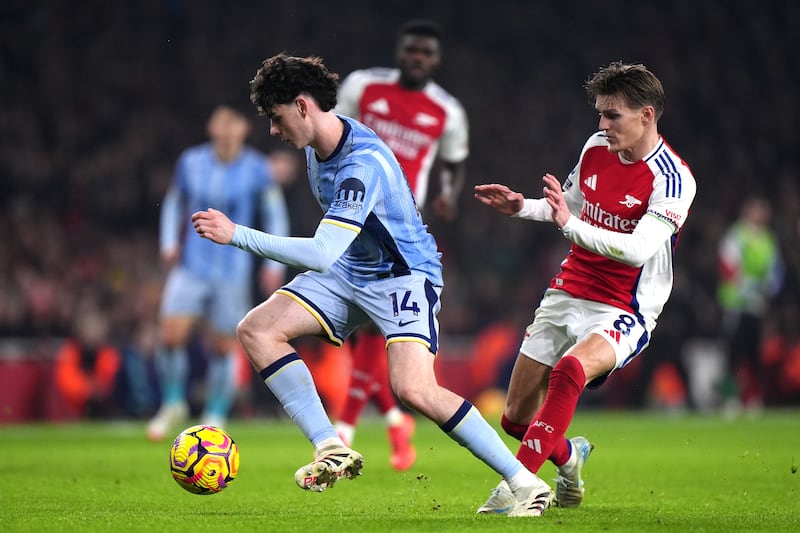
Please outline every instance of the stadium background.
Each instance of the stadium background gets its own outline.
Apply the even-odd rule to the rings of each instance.
[[[714,346],[719,332],[719,310],[715,301],[717,241],[744,197],[756,193],[767,195],[776,210],[774,223],[787,265],[787,280],[778,303],[797,308],[800,272],[797,134],[799,63],[793,35],[800,26],[800,5],[793,2],[718,1],[606,2],[353,1],[340,4],[296,1],[240,2],[170,0],[131,2],[72,2],[8,0],[0,8],[0,139],[0,187],[0,363],[6,386],[22,387],[34,402],[48,387],[46,369],[55,341],[71,333],[72,318],[86,308],[101,307],[117,344],[147,349],[163,278],[157,255],[158,209],[177,155],[184,147],[204,140],[204,125],[211,107],[221,94],[243,91],[261,60],[279,51],[322,55],[331,69],[344,75],[357,67],[393,64],[395,31],[406,18],[428,16],[443,25],[445,61],[437,80],[462,101],[471,119],[471,154],[459,221],[445,224],[425,214],[444,252],[446,285],[441,323],[444,335],[443,359],[464,359],[492,325],[515,345],[517,335],[568,246],[551,226],[511,222],[472,201],[469,188],[476,183],[498,180],[535,197],[544,171],[566,176],[581,145],[598,121],[581,88],[585,79],[600,66],[616,59],[645,62],[664,82],[668,101],[661,132],[692,167],[698,181],[698,196],[678,248],[675,290],[641,366],[624,378],[636,386],[620,386],[589,400],[608,405],[646,406],[656,363],[692,356],[688,346]],[[294,235],[308,234],[318,222],[302,177],[288,189]],[[251,142],[266,152],[279,147],[260,118]],[[502,380],[500,365],[492,364],[492,380]],[[774,398],[775,403],[799,402],[797,396]],[[28,414],[37,417],[48,410],[40,406]],[[462,369],[459,380],[479,371]]]

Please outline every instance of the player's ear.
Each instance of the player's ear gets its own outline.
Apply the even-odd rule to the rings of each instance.
[[[655,122],[656,113],[654,107],[651,105],[645,105],[642,109],[642,123],[650,123]]]
[[[295,104],[301,117],[304,118],[308,115],[308,102],[305,98],[301,97],[297,97],[295,100]]]

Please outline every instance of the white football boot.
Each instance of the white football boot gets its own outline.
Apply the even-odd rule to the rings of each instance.
[[[188,407],[184,402],[177,404],[166,404],[162,405],[154,417],[149,422],[146,429],[146,433],[149,439],[153,441],[161,441],[166,437],[167,433],[177,427],[187,419],[189,411]]]
[[[503,479],[496,487],[492,489],[491,494],[487,501],[477,510],[477,514],[499,514],[504,515],[510,512],[515,502],[514,495],[505,479]]]
[[[555,495],[551,487],[544,481],[537,477],[536,482],[532,485],[518,489],[514,493],[514,497],[515,501],[511,510],[507,515],[510,517],[538,517],[543,515],[546,510],[550,507],[554,499]]]
[[[340,446],[334,446],[320,451],[313,462],[298,469],[295,475],[295,481],[300,488],[316,492],[321,492],[327,488],[332,487],[337,480],[342,477],[351,479],[361,474],[364,459],[361,454],[349,448]]]

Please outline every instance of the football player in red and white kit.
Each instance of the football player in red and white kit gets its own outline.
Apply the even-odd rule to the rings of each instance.
[[[599,130],[584,145],[577,164],[562,185],[551,173],[544,176],[543,198],[529,199],[501,184],[475,186],[475,199],[513,217],[554,223],[573,244],[536,311],[534,321],[527,327],[510,381],[502,422],[503,430],[522,441],[517,456],[533,473],[549,458],[558,468],[556,500],[561,507],[580,506],[584,492],[581,470],[593,447],[585,437],[565,438],[583,388],[598,386],[614,371],[625,366],[648,346],[658,317],[671,292],[673,280],[673,252],[697,189],[691,170],[659,134],[657,124],[665,104],[662,84],[644,65],[615,62],[599,70],[585,85],[599,115]],[[509,505],[507,485],[500,483],[478,513],[503,513]]]
[[[400,29],[397,44],[397,68],[373,68],[354,71],[340,85],[336,112],[358,119],[375,131],[392,150],[402,167],[419,209],[426,203],[430,171],[438,157],[440,191],[431,204],[434,212],[445,220],[453,220],[457,211],[457,200],[464,181],[465,164],[468,154],[468,124],[466,114],[460,102],[431,79],[441,60],[441,31],[437,24],[428,20],[411,20]],[[411,442],[414,426],[413,418],[399,409],[389,384],[383,337],[374,328],[362,328],[356,337],[352,347],[353,369],[346,402],[336,428],[346,443],[352,443],[358,418],[369,401],[373,400],[386,420],[392,449],[391,464],[396,470],[406,470],[412,466],[416,458],[416,452]]]

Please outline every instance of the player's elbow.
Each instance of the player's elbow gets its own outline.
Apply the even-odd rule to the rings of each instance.
[[[609,252],[610,257],[628,266],[636,268],[641,268],[655,252],[655,250],[645,249],[639,246],[635,246],[625,250],[611,249]]]
[[[661,242],[653,239],[649,239],[644,235],[633,234],[628,237],[625,242],[624,250],[611,250],[612,256],[619,261],[629,266],[636,268],[640,268],[646,264],[658,251],[661,246]]]
[[[338,257],[329,250],[328,249],[317,247],[318,253],[314,255],[314,257],[309,258],[307,262],[306,267],[314,271],[322,273],[326,272],[335,262]]]
[[[643,267],[648,257],[626,255],[626,256],[618,258],[619,261],[627,265],[635,268],[639,268]]]
[[[306,265],[308,269],[319,273],[323,273],[327,271],[330,267],[332,263],[313,263],[309,265]]]
[[[662,246],[658,243],[647,242],[649,243],[643,243],[642,246],[629,250],[625,253],[624,258],[619,259],[624,263],[632,267],[641,268],[659,254],[660,247]]]

